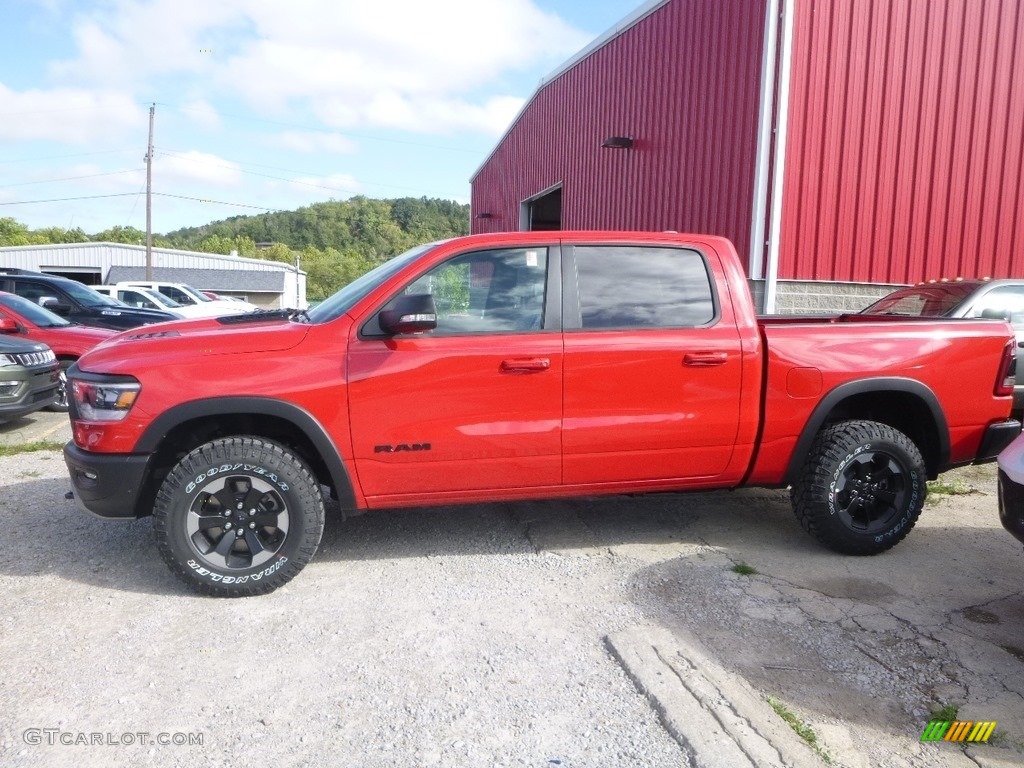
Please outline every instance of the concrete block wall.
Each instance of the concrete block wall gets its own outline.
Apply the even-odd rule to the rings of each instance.
[[[859,311],[880,298],[903,286],[900,285],[779,280],[777,284],[775,314],[800,314],[804,315],[850,313]],[[754,301],[759,312],[763,310],[764,280],[750,280],[749,283]]]

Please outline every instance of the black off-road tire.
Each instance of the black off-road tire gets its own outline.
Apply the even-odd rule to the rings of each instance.
[[[927,470],[919,449],[905,434],[887,425],[870,421],[844,421],[823,429],[815,439],[800,479],[791,489],[791,498],[797,519],[807,532],[829,549],[849,555],[875,555],[892,548],[908,534],[920,517],[927,491]]]
[[[196,591],[217,597],[238,597],[269,593],[291,580],[313,558],[323,533],[325,510],[320,487],[307,465],[288,449],[272,441],[256,437],[232,437],[211,441],[194,449],[176,464],[160,486],[153,511],[154,529],[158,549],[173,573]]]

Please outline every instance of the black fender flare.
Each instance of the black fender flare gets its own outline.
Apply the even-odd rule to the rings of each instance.
[[[938,442],[937,471],[947,466],[949,461],[950,447],[948,423],[938,399],[931,389],[917,380],[897,377],[885,377],[853,381],[842,384],[829,391],[821,400],[812,413],[804,427],[791,455],[782,483],[791,485],[800,474],[804,461],[814,440],[829,416],[840,402],[854,396],[865,394],[899,393],[910,394],[921,400],[929,411],[934,422]]]
[[[146,429],[135,446],[135,453],[156,453],[166,434],[179,425],[188,421],[222,415],[259,415],[279,418],[291,424],[310,441],[320,456],[330,475],[342,508],[352,509],[356,507],[355,495],[350,476],[333,441],[318,420],[306,410],[292,403],[270,398],[247,396],[232,396],[191,401],[177,405],[160,414]]]

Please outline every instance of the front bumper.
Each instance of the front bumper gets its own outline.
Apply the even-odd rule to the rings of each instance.
[[[64,448],[64,458],[71,478],[76,504],[82,510],[105,519],[134,519],[142,516],[143,512],[137,510],[139,493],[143,485],[150,455],[112,454],[89,453],[70,442]]]

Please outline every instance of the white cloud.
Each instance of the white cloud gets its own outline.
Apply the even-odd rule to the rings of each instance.
[[[198,126],[207,130],[217,130],[221,128],[223,124],[218,111],[209,102],[204,99],[195,99],[184,104],[180,110],[188,121]]]
[[[242,169],[238,164],[211,154],[193,150],[182,153],[165,153],[157,151],[154,160],[154,177],[166,182],[195,183],[220,188],[241,186],[243,179]]]
[[[356,143],[347,137],[340,134],[323,132],[307,131],[286,131],[273,138],[274,143],[280,146],[300,152],[307,153],[315,153],[326,152],[338,154],[345,154],[354,152],[357,147]]]
[[[145,147],[146,111],[128,95],[119,91],[64,88],[15,92],[0,82],[0,141],[51,140],[78,146],[95,146],[98,141],[105,147],[116,141],[135,135],[140,146]]]
[[[187,75],[219,89],[221,95],[239,96],[261,114],[293,115],[297,107],[308,107],[334,127],[393,127],[426,132],[467,129],[495,134],[505,128],[498,116],[509,116],[510,96],[479,100],[470,95],[505,73],[535,65],[539,61],[552,66],[588,41],[588,36],[527,0],[438,0],[429,3],[420,0],[234,0],[117,0],[73,21],[78,57],[53,64],[52,71],[58,76],[83,82],[139,87],[167,74]]]

